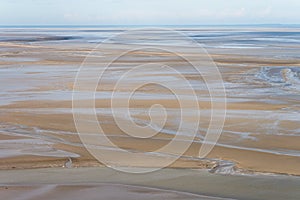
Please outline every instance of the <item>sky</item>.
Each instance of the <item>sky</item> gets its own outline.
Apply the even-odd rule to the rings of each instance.
[[[300,0],[200,0],[0,0],[0,25],[184,25],[235,24],[300,24]]]

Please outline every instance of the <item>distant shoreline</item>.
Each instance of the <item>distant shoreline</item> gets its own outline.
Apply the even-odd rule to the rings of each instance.
[[[244,28],[251,27],[257,27],[278,28],[300,28],[300,24],[204,24],[178,25],[154,25],[156,24],[150,25],[152,24],[145,25],[139,24],[141,25],[108,25],[110,24],[104,25],[99,25],[95,24],[89,25],[82,25],[78,24],[74,25],[69,24],[55,25],[46,25],[40,24],[42,25],[0,25],[0,28],[100,28],[119,27],[123,28],[152,27],[165,27],[169,28],[184,27],[225,27],[229,28],[232,27],[246,27]]]

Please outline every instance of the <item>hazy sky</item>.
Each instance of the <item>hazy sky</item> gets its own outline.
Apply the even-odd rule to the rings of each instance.
[[[262,24],[270,23],[300,24],[300,0],[202,0],[0,0],[0,25],[57,25],[68,24],[73,25],[77,24],[94,25],[128,25],[133,24],[142,25],[187,24]]]

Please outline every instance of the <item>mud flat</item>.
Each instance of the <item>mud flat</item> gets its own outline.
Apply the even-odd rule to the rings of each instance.
[[[161,167],[160,163],[179,155],[166,154],[162,152],[151,153],[172,141],[177,131],[180,114],[180,106],[173,94],[161,87],[153,86],[141,88],[132,97],[130,104],[131,117],[141,125],[146,125],[150,122],[146,112],[153,104],[159,104],[165,107],[168,114],[166,125],[155,136],[146,139],[134,138],[120,130],[113,117],[111,110],[111,93],[116,92],[120,103],[130,94],[129,88],[146,80],[154,81],[158,79],[176,85],[178,78],[174,73],[148,70],[124,83],[119,91],[114,91],[114,86],[120,76],[134,66],[149,63],[161,63],[173,67],[186,77],[195,90],[201,112],[200,126],[196,137],[192,138],[190,124],[196,121],[193,115],[187,115],[184,128],[175,144],[179,147],[191,143],[190,148],[176,161],[163,170],[152,175],[131,176],[111,171],[87,151],[78,134],[74,123],[72,105],[72,96],[76,74],[83,61],[97,43],[124,30],[114,29],[87,30],[83,28],[65,29],[56,29],[52,32],[47,29],[12,29],[1,31],[0,52],[0,154],[1,193],[9,196],[27,191],[29,196],[40,194],[46,196],[47,191],[53,194],[65,191],[74,191],[78,187],[94,194],[95,187],[101,191],[117,188],[121,197],[127,193],[129,199],[138,198],[139,191],[158,193],[158,199],[172,197],[177,198],[184,197],[193,199],[194,195],[172,192],[181,191],[205,196],[245,199],[299,199],[300,151],[300,97],[299,93],[300,73],[299,42],[295,42],[300,35],[300,30],[289,28],[243,28],[228,29],[192,28],[178,29],[204,46],[222,74],[227,96],[227,114],[222,134],[215,147],[205,159],[199,159],[199,150],[209,124],[210,116],[211,100],[203,79],[184,62],[171,54],[146,50],[134,51],[116,62],[107,72],[95,93],[95,111],[99,121],[109,139],[120,148],[132,152],[142,153],[141,157],[135,160],[127,159],[119,148],[110,148],[104,143],[97,146],[100,154],[111,155],[116,162],[111,164],[120,167],[143,168]],[[146,44],[152,47],[160,47],[171,44],[173,48],[193,58],[198,53],[186,44],[171,37],[167,42],[159,37],[156,42],[140,37],[144,39],[125,38],[106,45],[102,48],[95,50],[91,58],[90,69],[107,64],[112,57],[120,54],[124,49],[142,47]],[[83,105],[90,100],[87,96],[89,90],[78,90]],[[75,110],[83,116],[88,116],[87,108]],[[87,130],[93,146],[94,130]],[[125,108],[119,103],[115,108],[121,114]],[[63,169],[71,159],[73,169]],[[128,185],[137,185],[151,188],[134,188]],[[170,191],[159,191],[151,187],[172,190]],[[162,114],[157,112],[154,117],[160,119]],[[183,94],[187,93],[186,88],[179,88]],[[66,193],[71,197],[78,195],[75,193]],[[216,103],[222,98],[215,98]],[[88,74],[85,79],[90,82]],[[188,95],[185,100],[190,101]]]

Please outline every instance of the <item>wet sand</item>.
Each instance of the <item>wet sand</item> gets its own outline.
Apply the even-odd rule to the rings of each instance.
[[[209,173],[205,170],[177,169],[164,169],[153,173],[139,174],[130,174],[118,172],[114,170],[106,168],[95,168],[60,169],[60,168],[25,170],[8,170],[0,171],[1,181],[0,180],[1,190],[1,197],[4,195],[12,195],[17,198],[19,193],[23,193],[22,198],[32,196],[31,198],[45,197],[50,199],[56,195],[66,195],[64,197],[78,197],[100,195],[98,199],[108,199],[114,197],[117,199],[127,199],[139,197],[148,198],[149,196],[156,200],[163,198],[178,199],[228,199],[248,199],[254,200],[271,199],[275,200],[284,199],[298,199],[300,182],[299,177],[277,176],[272,175],[236,176],[227,176]],[[101,198],[101,195],[107,195],[106,198]],[[162,188],[163,190],[152,189],[154,188]],[[109,192],[114,188],[116,192]]]
[[[241,44],[232,45],[232,38],[208,38],[205,44],[207,50],[219,68],[223,77],[227,95],[227,116],[221,137],[211,153],[204,159],[198,159],[199,149],[209,123],[211,103],[203,81],[190,69],[185,67],[186,63],[172,55],[149,51],[136,51],[115,63],[104,78],[101,88],[97,88],[95,104],[98,118],[108,137],[121,148],[135,152],[146,152],[139,160],[129,160],[117,149],[107,148],[106,143],[100,146],[99,153],[112,155],[118,162],[112,165],[139,167],[160,167],[161,162],[176,155],[162,154],[147,154],[167,144],[173,139],[177,127],[179,106],[174,96],[162,88],[154,86],[144,87],[136,93],[130,103],[133,118],[143,124],[147,124],[149,119],[144,111],[154,104],[160,104],[166,107],[170,118],[162,131],[150,139],[139,139],[131,137],[120,130],[113,119],[110,109],[110,96],[117,78],[134,64],[141,64],[149,62],[162,62],[174,67],[187,77],[194,84],[199,100],[199,106],[202,113],[200,123],[199,133],[190,147],[181,158],[167,168],[183,168],[182,174],[188,169],[209,169],[216,174],[242,174],[269,173],[293,175],[300,175],[300,131],[299,78],[300,58],[296,56],[300,45],[296,43],[255,43],[256,50],[249,47],[240,49]],[[13,173],[27,173],[19,170],[5,171],[9,169],[63,168],[71,158],[73,167],[98,167],[103,165],[86,150],[77,133],[72,114],[72,92],[76,74],[81,63],[96,44],[82,37],[79,29],[67,34],[61,29],[56,30],[59,37],[54,37],[46,30],[27,30],[27,41],[20,41],[24,30],[12,30],[1,31],[0,35],[9,39],[0,42],[0,141],[1,145],[0,162],[1,175]],[[238,197],[242,199],[253,199],[242,188],[240,196],[233,191],[218,188],[216,193],[211,193],[213,182],[200,193],[193,185],[199,180],[195,178],[189,186],[178,185],[174,187],[165,182],[155,184],[135,183],[141,185],[223,197]],[[107,63],[113,55],[118,55],[124,48],[140,46],[124,40],[119,43],[107,45],[94,53],[94,62]],[[213,32],[237,33],[245,31],[248,35],[241,36],[247,41],[254,38],[253,34],[276,32],[298,32],[296,29],[202,30],[198,29],[184,30],[186,34],[194,35]],[[176,85],[176,76],[173,74],[148,72],[134,78],[119,91],[120,101],[128,92],[127,87],[141,82],[143,78],[155,79],[159,77]],[[187,125],[176,145],[181,146],[192,141],[188,124],[194,122],[193,116],[189,116]],[[280,199],[280,187],[286,188],[283,184],[276,188],[267,177],[266,179],[272,192],[265,188],[264,195],[272,195],[272,199]],[[55,185],[53,191],[65,190],[73,181],[41,182]],[[44,186],[15,186],[11,191],[33,190],[45,190]],[[177,45],[176,49],[180,49],[185,54],[191,55],[195,53],[191,47]],[[292,176],[287,176],[283,179],[294,180],[291,188],[297,187],[300,181]],[[120,196],[129,186],[110,185],[108,190],[115,187],[120,188]],[[242,177],[238,185],[256,179],[251,176]],[[290,199],[297,196],[296,189],[283,195],[292,195]],[[136,184],[127,180],[112,183]],[[83,93],[82,104],[90,100],[85,98],[84,91],[79,91]],[[41,183],[37,181],[28,181],[28,185]],[[93,179],[89,176],[86,183],[94,183]],[[16,174],[16,180],[13,184],[21,183]],[[219,41],[223,40],[229,42],[225,46]],[[226,176],[223,180],[235,181]],[[251,186],[254,191],[262,188]],[[178,179],[182,183],[189,179]],[[128,198],[136,198],[133,193]],[[63,36],[73,34],[71,38]],[[93,130],[89,130],[93,139]],[[104,186],[95,186],[102,190]],[[8,183],[6,178],[1,183]],[[248,185],[240,185],[245,189]],[[170,176],[170,171],[164,177]],[[261,180],[264,184],[265,176]]]
[[[80,200],[88,197],[88,199],[93,200],[112,200],[116,199],[133,200],[146,199],[144,200],[156,199],[160,199],[171,200],[175,199],[200,200],[213,200],[224,199],[222,198],[217,198],[200,195],[185,193],[142,187],[133,186],[116,184],[96,184],[94,185],[91,184],[87,185],[57,185],[23,186],[15,186],[1,187],[0,192],[2,198],[9,199],[28,199],[32,200],[37,199],[43,199],[47,200],[58,199],[69,199]]]

